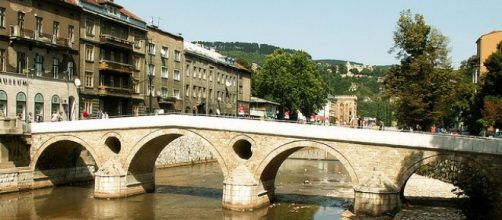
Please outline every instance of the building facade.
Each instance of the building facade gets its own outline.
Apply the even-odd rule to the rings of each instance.
[[[144,90],[146,107],[150,110],[150,102],[153,109],[148,113],[156,112],[154,113],[180,112],[183,110],[182,94],[183,88],[183,81],[184,77],[182,77],[184,56],[183,53],[183,38],[160,29],[154,26],[148,26],[148,32],[147,37],[148,41],[147,45],[146,66],[148,81]]]
[[[344,125],[348,125],[353,121],[350,121],[358,115],[357,110],[357,96],[349,95],[331,96],[331,94],[328,98],[327,106],[324,109],[330,114],[325,118],[332,117],[336,117],[337,124]]]
[[[251,75],[250,71],[239,65],[231,58],[222,55],[213,50],[188,42],[184,42],[185,59],[184,68],[184,93],[183,108],[185,113],[202,114],[231,115],[237,116],[240,108],[245,115],[249,115],[249,102],[251,98],[250,92],[251,80]]]
[[[145,74],[145,47],[147,27],[144,21],[111,0],[83,0],[79,2],[83,10],[80,20],[80,78],[82,83],[80,90],[82,104],[81,109],[89,113],[91,117],[96,117],[101,110],[111,116],[139,115],[145,112],[145,106],[142,86],[146,79]]]
[[[77,91],[73,80],[78,76],[79,66],[79,21],[80,9],[73,0],[60,1],[42,0],[37,1],[15,0],[0,1],[0,117],[17,117],[24,120],[29,119],[40,121],[50,120],[52,113],[60,113],[63,119],[70,120],[77,118]]]
[[[497,51],[497,45],[502,42],[502,31],[493,31],[491,32],[483,35],[476,41],[477,47],[477,56],[479,60],[479,68],[477,72],[473,73],[473,83],[477,83],[480,76],[486,73],[487,71],[486,67],[484,65],[485,60],[492,54]]]

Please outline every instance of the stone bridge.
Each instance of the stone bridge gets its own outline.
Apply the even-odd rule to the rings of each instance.
[[[28,173],[33,173],[31,188],[43,187],[67,181],[94,178],[95,183],[94,196],[98,198],[117,198],[153,191],[155,187],[155,161],[164,147],[177,138],[185,136],[199,140],[207,146],[218,163],[224,176],[222,204],[224,208],[239,210],[248,210],[267,205],[274,200],[275,179],[279,168],[286,158],[294,152],[306,147],[322,149],[337,158],[343,165],[350,176],[354,190],[354,212],[376,215],[399,210],[401,205],[401,194],[408,179],[421,166],[430,163],[447,160],[457,161],[474,168],[485,176],[499,196],[498,202],[502,201],[502,141],[498,139],[486,139],[399,132],[393,132],[277,122],[199,116],[165,115],[96,120],[89,120],[49,123],[37,123],[31,125],[31,142]],[[73,168],[74,174],[68,174],[68,168]],[[62,178],[61,169],[66,170]]]

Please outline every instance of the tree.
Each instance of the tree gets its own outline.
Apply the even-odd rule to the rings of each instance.
[[[482,106],[481,112],[484,120],[490,122],[489,124],[498,128],[502,127],[502,42],[497,45],[497,51],[492,54],[485,60],[484,64],[488,71],[483,81],[483,85],[478,98],[478,106]]]
[[[394,33],[394,45],[389,52],[396,52],[396,58],[400,59],[400,64],[392,66],[384,75],[384,81],[385,91],[392,99],[395,111],[394,114],[400,127],[414,127],[418,125],[425,129],[429,127],[434,123],[444,127],[443,118],[447,113],[454,98],[453,92],[455,83],[452,68],[448,57],[447,38],[434,28],[426,24],[422,15],[418,14],[412,15],[410,10],[401,12],[397,25],[397,29]]]
[[[304,115],[309,116],[322,108],[326,100],[327,94],[327,89],[325,84],[321,79],[319,75],[319,69],[307,53],[300,51],[296,51],[292,53],[287,53],[282,50],[276,50],[271,54],[266,57],[264,63],[253,77],[254,95],[276,102],[280,104],[281,118],[284,111],[288,110],[294,112],[299,109]]]

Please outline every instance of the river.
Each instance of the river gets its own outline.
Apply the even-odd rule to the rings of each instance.
[[[318,220],[331,219],[341,219],[341,214],[352,204],[353,192],[349,177],[341,164],[337,161],[298,160],[288,159],[280,168],[276,181],[276,187],[277,201],[271,205],[251,212],[238,212],[221,209],[223,175],[217,163],[210,163],[156,170],[156,192],[114,200],[101,200],[93,198],[93,186],[88,184],[56,187],[16,193],[12,193],[0,195],[0,219],[206,219],[313,219]]]

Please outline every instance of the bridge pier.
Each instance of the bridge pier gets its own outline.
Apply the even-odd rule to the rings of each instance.
[[[155,177],[154,173],[134,174],[128,174],[117,159],[109,159],[95,174],[95,181],[94,198],[118,198],[151,192],[153,192],[155,188]]]
[[[354,212],[357,214],[361,214],[373,216],[381,216],[385,214],[389,213],[393,214],[397,212],[401,209],[400,192],[397,186],[390,181],[384,174],[378,172],[374,172],[369,178],[364,181],[360,185],[355,187],[355,191]]]
[[[265,206],[270,205],[270,200],[266,190],[264,190],[262,185],[256,180],[247,167],[241,165],[232,171],[228,177],[224,181],[223,192],[223,196],[222,207],[227,209],[240,211],[244,211],[251,210]]]

